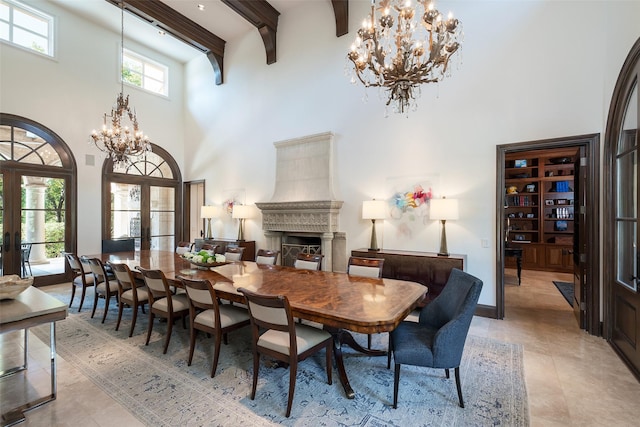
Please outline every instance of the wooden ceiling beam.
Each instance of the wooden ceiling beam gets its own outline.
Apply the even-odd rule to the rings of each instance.
[[[279,12],[265,0],[221,0],[224,3],[257,28],[263,40],[266,52],[267,64],[272,64],[276,62],[276,37]]]
[[[348,33],[349,6],[349,0],[331,0],[334,12],[336,24],[336,36],[339,37]]]
[[[214,70],[216,86],[223,83],[223,64],[225,41],[188,18],[158,0],[124,0],[124,9],[137,17],[171,35],[205,54],[209,60]],[[105,0],[120,8],[122,0]]]

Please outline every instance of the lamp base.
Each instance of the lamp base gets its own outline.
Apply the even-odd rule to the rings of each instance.
[[[450,255],[450,253],[438,253],[437,256],[442,257],[449,257]]]
[[[371,252],[378,252],[382,249],[378,248],[368,248],[368,251]]]

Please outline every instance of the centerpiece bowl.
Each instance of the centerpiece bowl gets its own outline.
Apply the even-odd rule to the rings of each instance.
[[[10,299],[14,299],[21,293],[30,287],[33,283],[33,277],[28,277],[23,279],[16,275],[10,275],[6,276],[0,277],[0,300]]]

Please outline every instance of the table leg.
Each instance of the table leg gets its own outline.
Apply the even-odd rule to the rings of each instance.
[[[352,334],[343,329],[333,328],[325,326],[324,329],[328,331],[333,336],[334,342],[334,346],[333,348],[336,367],[347,398],[351,399],[355,398],[355,393],[350,384],[348,378],[344,364],[342,349],[342,344],[348,345],[357,351],[373,356],[383,356],[387,354],[387,351],[377,350],[370,350],[363,347],[356,342]]]

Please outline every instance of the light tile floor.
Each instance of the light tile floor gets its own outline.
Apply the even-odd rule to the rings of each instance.
[[[529,398],[531,426],[640,426],[640,384],[619,359],[605,340],[587,334],[579,329],[571,308],[553,285],[552,280],[572,281],[572,276],[543,272],[523,271],[522,285],[518,287],[514,271],[506,270],[506,315],[504,321],[477,317],[473,320],[470,333],[499,340],[523,344],[526,382]],[[58,400],[28,412],[24,426],[137,426],[141,423],[118,403],[109,397],[96,385],[62,359],[58,357]],[[30,342],[28,384],[25,390],[23,373],[0,380],[0,408],[1,412],[21,403],[25,396],[36,393],[47,394],[49,389],[49,371],[48,346],[32,336]],[[0,370],[20,364],[22,356],[22,339],[19,333],[0,334]]]

